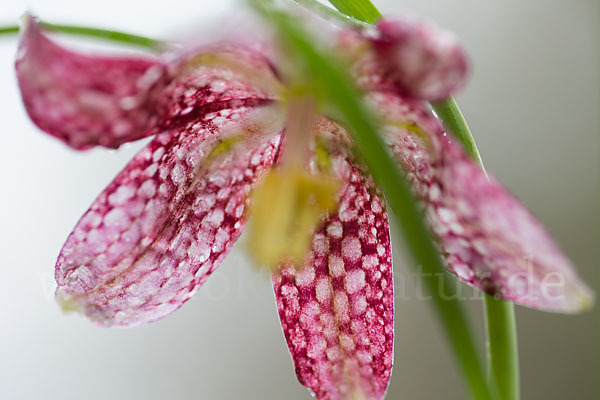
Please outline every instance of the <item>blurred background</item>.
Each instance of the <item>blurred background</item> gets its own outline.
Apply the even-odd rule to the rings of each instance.
[[[243,244],[238,246],[195,297],[174,315],[148,326],[132,329],[101,329],[80,317],[62,314],[53,300],[53,265],[60,248],[79,216],[144,143],[129,144],[117,151],[99,150],[78,154],[36,129],[26,116],[20,101],[13,69],[16,38],[0,37],[0,112],[2,127],[0,150],[0,399],[249,399],[309,399],[309,393],[297,383],[278,322],[270,282],[244,260]],[[541,219],[576,264],[580,274],[598,293],[599,240],[600,8],[597,0],[375,0],[386,15],[409,11],[422,15],[457,33],[470,53],[474,67],[471,83],[458,98],[479,145],[486,167],[495,174]],[[548,314],[517,307],[523,399],[598,399],[600,368],[598,309],[576,317]],[[395,251],[396,282],[406,282],[406,295],[396,301],[395,365],[387,399],[463,399],[467,395],[428,303],[416,300],[410,259]],[[175,38],[180,34],[211,25],[235,5],[230,1],[191,0],[147,1],[10,0],[1,2],[0,25],[14,23],[28,9],[47,21],[107,27],[160,38]],[[467,301],[479,334],[483,333],[481,302],[476,299]],[[395,234],[396,250],[402,250],[401,238]]]

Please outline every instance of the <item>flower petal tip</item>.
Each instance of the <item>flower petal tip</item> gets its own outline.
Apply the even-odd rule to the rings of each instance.
[[[585,295],[581,296],[579,304],[580,304],[579,310],[578,308],[577,310],[578,312],[582,312],[591,310],[594,306],[596,301],[595,294],[591,293],[587,293],[587,295]]]
[[[20,34],[22,34],[28,29],[31,24],[34,24],[37,28],[37,23],[34,16],[28,12],[24,14],[23,14],[19,20],[19,30]]]
[[[572,295],[570,303],[572,307],[564,311],[567,313],[578,313],[585,312],[590,310],[594,307],[596,300],[596,296],[594,291],[584,283],[580,283]]]
[[[59,307],[64,314],[81,313],[80,308],[73,298],[65,294],[63,290],[59,287],[56,292],[55,299]]]
[[[102,325],[102,323],[91,315],[86,308],[86,306],[79,301],[77,299],[65,286],[59,286],[56,291],[55,296],[55,300],[61,311],[65,315],[75,315],[82,316],[88,318],[93,322],[97,324]]]
[[[86,299],[83,297],[78,300],[77,295],[72,293],[64,286],[59,286],[55,294],[55,300],[64,315],[76,315],[85,317],[98,326],[109,327],[119,325],[121,325],[114,320],[115,313],[96,304],[86,303]]]
[[[408,19],[382,19],[377,24],[377,31],[376,36],[372,41],[386,75],[393,80],[398,89],[402,94],[433,102],[443,100],[463,86],[468,79],[469,64],[465,51],[453,34],[439,29],[430,24]]]
[[[571,285],[570,288],[565,290],[563,294],[557,297],[553,296],[545,297],[541,300],[538,298],[530,299],[508,294],[493,293],[495,299],[513,302],[516,304],[542,311],[563,314],[577,314],[589,311],[594,307],[596,300],[595,292],[586,285],[581,282],[576,285]]]

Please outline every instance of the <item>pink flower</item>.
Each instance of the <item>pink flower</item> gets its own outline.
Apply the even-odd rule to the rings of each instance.
[[[172,62],[160,57],[107,57],[81,54],[62,48],[45,36],[31,17],[21,38],[16,68],[23,99],[30,117],[40,128],[78,150],[99,146],[114,148],[128,141],[154,136],[94,202],[67,239],[56,264],[57,300],[66,308],[77,310],[101,326],[136,326],[157,320],[176,310],[193,295],[216,268],[243,231],[249,216],[250,194],[265,174],[278,163],[287,144],[285,113],[280,101],[287,85],[278,60],[251,48],[223,42],[181,55]],[[453,38],[421,23],[384,20],[374,32],[343,31],[333,47],[342,51],[373,110],[379,115],[382,134],[418,194],[449,270],[474,287],[526,306],[558,312],[576,312],[590,304],[594,295],[577,277],[572,266],[538,222],[492,177],[487,177],[446,133],[423,100],[441,100],[463,83],[467,69],[465,54]],[[388,217],[383,198],[363,166],[352,156],[350,140],[343,127],[325,116],[318,116],[310,129],[307,174],[325,171],[341,181],[336,210],[325,215],[315,231],[302,269],[284,264],[272,274],[280,320],[300,382],[322,399],[383,398],[389,381],[393,359],[393,277]]]

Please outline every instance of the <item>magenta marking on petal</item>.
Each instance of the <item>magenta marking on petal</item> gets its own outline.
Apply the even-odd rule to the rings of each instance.
[[[542,226],[495,178],[487,176],[443,130],[438,120],[421,103],[382,93],[372,93],[369,98],[386,122],[386,140],[410,179],[416,194],[424,204],[427,218],[441,248],[449,269],[465,282],[487,292],[528,307],[558,312],[574,312],[587,307],[593,302],[593,293],[577,276],[574,268]]]
[[[299,381],[313,392],[318,399],[344,399],[351,398],[380,399],[384,396],[390,377],[393,359],[393,282],[389,228],[384,202],[378,194],[371,179],[364,176],[345,157],[336,157],[333,161],[336,170],[345,183],[337,212],[329,217],[314,236],[312,248],[304,268],[298,271],[291,267],[286,267],[272,276],[280,319]]]
[[[17,77],[25,106],[32,120],[43,130],[77,149],[84,149],[97,145],[116,147],[125,142],[135,140],[153,133],[152,129],[157,122],[155,95],[164,86],[166,78],[166,66],[159,60],[148,57],[98,57],[79,54],[60,47],[43,34],[33,17],[28,17],[25,30],[21,37],[16,64]]]
[[[247,197],[256,181],[272,163],[280,142],[278,125],[272,119],[273,110],[268,107],[219,110],[183,128],[162,133],[137,155],[95,201],[79,222],[63,247],[56,266],[57,298],[69,307],[80,310],[94,322],[107,326],[115,325],[130,326],[154,321],[174,311],[190,298],[219,264],[244,228]],[[244,136],[228,151],[215,155],[210,151],[222,141],[240,136]]]

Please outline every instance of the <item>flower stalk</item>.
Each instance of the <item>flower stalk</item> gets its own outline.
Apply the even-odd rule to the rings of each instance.
[[[519,380],[518,345],[517,340],[515,315],[513,303],[497,299],[493,296],[486,294],[484,296],[484,304],[487,340],[486,347],[488,374],[489,379],[496,382],[501,400],[516,400],[520,399]]]
[[[454,98],[450,97],[444,101],[432,104],[433,109],[446,128],[451,131],[463,145],[467,153],[484,169],[484,165],[479,152],[477,146],[466,121],[459,108],[459,107]]]
[[[11,25],[7,26],[0,26],[0,35],[13,34],[17,34],[19,31],[19,26],[15,25]]]
[[[143,36],[133,34],[119,31],[89,27],[60,24],[56,24],[45,22],[40,22],[40,26],[46,30],[77,36],[89,37],[124,44],[136,46],[152,50],[159,50],[164,46],[164,42]],[[17,25],[0,26],[0,35],[7,34],[17,34],[21,28]]]

